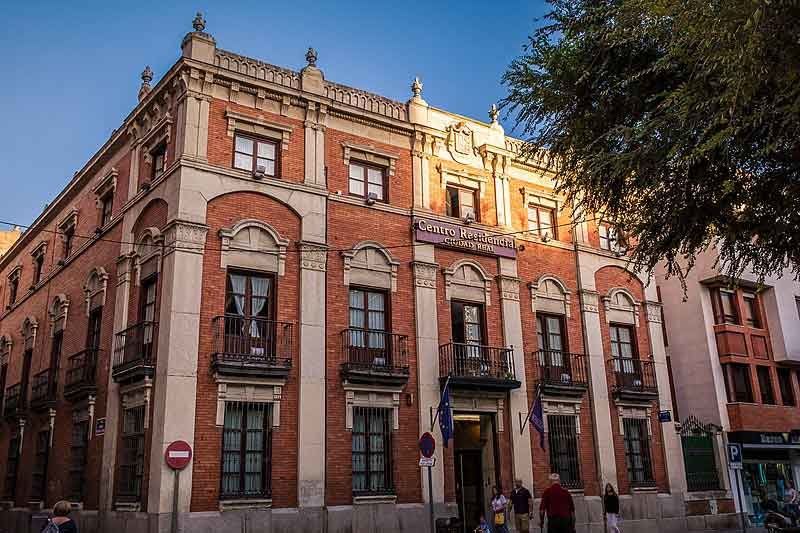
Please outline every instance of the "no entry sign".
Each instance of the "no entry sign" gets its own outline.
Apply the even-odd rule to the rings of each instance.
[[[192,456],[192,451],[191,447],[187,442],[180,440],[171,443],[167,448],[165,452],[165,460],[168,466],[174,470],[183,470],[189,463]]]
[[[435,440],[431,433],[426,432],[419,438],[419,448],[422,455],[426,458],[430,458],[433,456],[435,449]]]

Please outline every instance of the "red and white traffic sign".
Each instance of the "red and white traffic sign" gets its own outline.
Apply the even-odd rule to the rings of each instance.
[[[170,443],[165,452],[165,460],[168,466],[174,470],[182,470],[188,465],[192,457],[192,451],[191,447],[187,442],[180,440]]]

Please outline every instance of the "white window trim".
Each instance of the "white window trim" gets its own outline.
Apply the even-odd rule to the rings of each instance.
[[[95,267],[90,271],[88,276],[84,285],[86,316],[88,317],[92,311],[91,302],[94,297],[101,294],[100,305],[95,307],[105,306],[105,305],[109,275],[103,267]],[[98,284],[93,290],[91,286],[93,278],[97,278]]]
[[[437,167],[441,174],[441,186],[442,190],[446,190],[447,186],[450,184],[478,192],[479,197],[476,199],[480,204],[480,199],[485,193],[486,184],[488,183],[488,178],[459,171],[445,168],[440,165]],[[478,210],[478,204],[474,207]]]
[[[387,408],[392,410],[392,427],[393,431],[399,430],[399,416],[400,396],[402,391],[402,387],[398,388],[373,386],[364,386],[356,385],[345,382],[343,385],[346,397],[345,406],[346,410],[345,423],[345,429],[349,431],[353,430],[353,407]]]
[[[28,316],[24,320],[20,329],[20,333],[23,339],[23,343],[24,349],[33,349],[35,348],[38,329],[38,320],[32,316]]]
[[[643,419],[647,421],[647,425],[648,437],[652,438],[653,434],[652,432],[651,409],[650,407],[642,407],[641,405],[629,404],[618,402],[617,405],[617,411],[619,422],[619,433],[624,439],[624,419]]]
[[[291,134],[294,129],[290,126],[268,120],[261,116],[255,117],[234,111],[228,107],[225,112],[227,123],[227,136],[234,139],[236,132],[250,134],[272,140],[279,143],[281,151],[288,150]],[[276,168],[276,175],[280,174]]]
[[[446,300],[450,301],[459,286],[470,290],[483,290],[482,294],[483,298],[471,297],[464,293],[457,295],[457,299],[462,299],[484,303],[488,308],[491,304],[491,279],[480,264],[475,261],[468,259],[461,259],[452,264],[451,267],[443,270],[443,274],[445,282],[445,292]],[[483,281],[476,283],[465,283],[455,278],[455,273],[462,267],[471,268],[478,272]]]
[[[602,297],[605,310],[606,320],[609,323],[613,322],[632,325],[639,326],[640,319],[639,319],[641,303],[635,299],[631,292],[624,288],[617,287],[609,290],[606,296]],[[617,293],[622,293],[633,302],[633,306],[623,306],[612,303],[615,299]]]
[[[215,380],[217,384],[217,409],[215,423],[218,427],[224,427],[224,421],[226,402],[272,403],[272,428],[280,428],[280,405],[282,397],[282,390],[286,380],[250,378],[237,378],[215,374]]]
[[[342,140],[341,144],[343,148],[343,159],[345,166],[349,168],[352,159],[355,162],[361,162],[385,168],[388,177],[394,176],[396,171],[396,166],[399,156],[393,153],[382,150],[370,145],[365,145],[357,144]]]
[[[544,274],[538,278],[535,282],[531,282],[529,285],[531,305],[531,311],[536,314],[537,308],[537,299],[541,299],[553,302],[557,302],[564,308],[562,313],[569,319],[571,316],[571,293],[563,282],[556,276],[552,274]],[[559,298],[539,291],[539,287],[543,286],[544,282],[549,280],[554,282],[560,289],[563,297]]]
[[[59,331],[65,331],[67,326],[68,311],[70,304],[70,300],[63,292],[54,297],[50,306],[49,313],[51,336],[52,338],[56,331],[56,324],[61,323],[61,328]]]
[[[451,398],[451,411],[458,411],[478,413],[495,414],[495,422],[497,432],[504,432],[504,421],[505,399],[499,395],[492,395],[488,394],[484,397],[468,396],[461,396],[460,394],[454,393]]]
[[[154,227],[147,227],[141,234],[135,245],[132,256],[134,267],[134,282],[135,286],[139,286],[141,281],[141,271],[143,265],[152,260],[156,260],[156,273],[161,273],[162,262],[161,260],[163,253],[164,236],[158,228]],[[151,240],[151,250],[144,254],[140,253],[140,249],[146,236],[150,236]]]
[[[278,231],[270,225],[262,221],[254,219],[244,219],[237,222],[233,227],[220,229],[219,234],[221,241],[220,266],[223,270],[232,266],[244,267],[263,271],[277,273],[279,277],[285,275],[285,264],[289,240],[282,237]],[[274,243],[274,247],[268,248],[246,247],[236,243],[235,238],[238,233],[248,228],[256,228],[268,234]],[[276,257],[276,261],[272,264],[271,257]],[[263,252],[273,252],[267,255]]]
[[[373,241],[362,241],[354,246],[351,250],[341,252],[344,264],[343,275],[343,284],[349,287],[352,278],[358,278],[358,285],[371,286],[378,288],[390,289],[392,293],[397,292],[397,280],[399,263],[380,243]],[[376,249],[386,260],[388,268],[381,267],[374,265],[364,265],[353,261],[360,252]],[[372,277],[372,281],[362,282]]]
[[[117,178],[120,172],[115,168],[113,166],[109,173],[98,181],[92,189],[95,195],[95,204],[98,209],[102,209],[103,203],[103,199],[110,194],[113,202],[113,196],[115,192],[117,184]],[[111,222],[114,218],[113,212],[108,222]]]
[[[151,378],[145,377],[143,381],[131,385],[126,387],[120,388],[121,404],[121,411],[120,416],[124,417],[124,411],[126,410],[144,405],[144,428],[146,431],[149,427],[150,405],[152,388],[153,384]]]
[[[0,336],[0,365],[4,364],[8,364],[10,356],[13,346],[13,338],[9,335]]]

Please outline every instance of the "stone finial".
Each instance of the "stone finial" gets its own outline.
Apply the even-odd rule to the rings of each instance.
[[[141,74],[142,84],[139,91],[138,96],[140,102],[151,90],[150,82],[153,80],[153,72],[150,66],[148,64]]]
[[[489,112],[488,113],[492,124],[497,124],[499,113],[497,106],[493,103],[490,108]]]
[[[206,22],[201,12],[198,12],[193,20],[192,25],[195,31],[200,32],[204,31],[206,24]]]
[[[419,79],[418,77],[415,77],[412,83],[411,88],[413,97],[417,98],[421,96],[422,88],[423,90],[423,85]]]
[[[315,49],[311,47],[309,47],[307,52],[305,56],[307,63],[308,61],[308,66],[315,67],[316,67],[316,62],[318,58],[318,55]]]

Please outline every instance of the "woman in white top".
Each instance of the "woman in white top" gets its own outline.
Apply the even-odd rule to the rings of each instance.
[[[493,513],[492,519],[493,529],[494,533],[508,533],[506,509],[507,511],[508,501],[496,485],[491,488],[493,492],[493,497],[491,501],[491,505]]]

